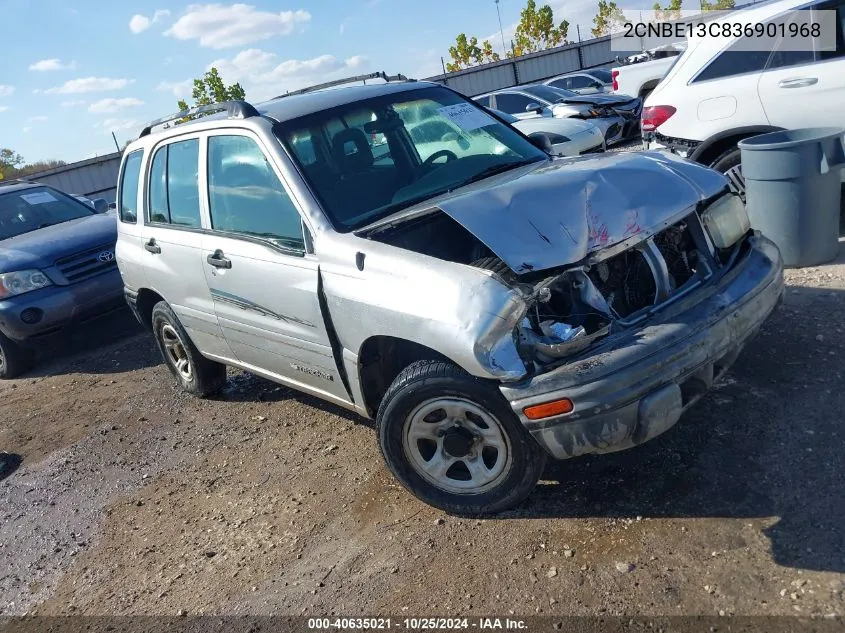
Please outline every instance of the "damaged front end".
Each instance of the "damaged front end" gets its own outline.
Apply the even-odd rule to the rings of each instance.
[[[659,153],[569,160],[523,170],[429,201],[425,206],[366,230],[366,236],[398,247],[488,271],[520,296],[518,313],[503,320],[502,327],[517,323],[511,336],[497,331],[498,340],[477,340],[476,358],[489,346],[490,366],[495,356],[506,357],[510,368],[517,353],[531,376],[545,372],[569,361],[612,333],[631,328],[705,284],[728,269],[750,227],[742,200],[730,193],[724,176],[710,169]],[[490,371],[505,381],[521,379],[514,370],[507,376]]]
[[[731,261],[731,252],[741,248],[735,245],[748,230],[747,217],[738,221],[733,242],[720,249],[716,248],[697,211],[692,212],[654,234],[642,233],[639,237],[595,253],[583,262],[546,276],[532,285],[526,295],[528,310],[518,329],[519,346],[525,360],[532,364],[534,372],[542,372],[583,351],[595,342],[613,332],[637,325],[659,310],[682,298],[708,282]],[[523,282],[518,285],[528,291],[528,286]],[[734,208],[739,214],[745,213],[738,207]]]

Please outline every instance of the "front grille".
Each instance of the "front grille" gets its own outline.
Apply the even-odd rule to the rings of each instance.
[[[76,283],[113,269],[117,266],[114,254],[115,244],[104,244],[63,258],[56,261],[56,266],[69,283]]]
[[[687,218],[669,227],[641,244],[598,263],[591,268],[588,274],[590,280],[615,315],[622,319],[681,296],[711,276],[711,268],[707,256],[708,250],[703,238],[703,230],[697,215],[693,214]]]
[[[622,318],[655,304],[657,287],[654,276],[642,252],[633,248],[598,264],[588,275],[615,314]]]
[[[671,227],[655,236],[654,241],[666,264],[671,286],[674,289],[682,286],[690,280],[694,274],[698,255],[686,222]]]

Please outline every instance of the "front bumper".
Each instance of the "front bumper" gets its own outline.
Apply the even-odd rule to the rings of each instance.
[[[756,233],[749,240],[749,250],[737,264],[716,283],[669,307],[646,325],[607,341],[590,356],[519,383],[501,386],[501,390],[516,414],[539,444],[555,458],[564,459],[590,453],[614,452],[636,446],[666,431],[678,421],[683,411],[709,390],[713,382],[730,367],[747,341],[755,334],[781,300],[784,288],[782,261],[776,245]],[[565,416],[532,422],[522,413],[525,407],[568,397],[574,404],[573,412]]]
[[[126,305],[123,293],[123,283],[118,269],[114,268],[110,271],[71,285],[54,285],[0,301],[0,330],[10,339],[23,343],[59,332],[68,326],[75,325],[103,315]],[[20,317],[26,309],[41,316],[36,322],[27,323]]]

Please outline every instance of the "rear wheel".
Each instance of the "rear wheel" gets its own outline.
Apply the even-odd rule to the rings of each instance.
[[[11,379],[16,377],[30,369],[34,365],[35,355],[33,351],[13,341],[0,332],[0,379]]]
[[[746,193],[744,177],[742,173],[741,158],[741,150],[737,147],[733,147],[716,158],[710,166],[714,169],[724,174],[728,178],[731,190],[739,194],[744,202]]]
[[[206,397],[217,393],[226,382],[226,366],[205,358],[194,345],[173,311],[166,302],[162,301],[154,306],[152,312],[152,327],[155,339],[167,367],[176,378],[183,390],[199,397]]]
[[[376,421],[380,445],[386,462],[393,474],[409,491],[428,504],[458,515],[475,515],[497,513],[515,506],[530,494],[543,472],[548,456],[525,429],[493,383],[472,376],[453,364],[439,361],[417,361],[399,374],[384,397]]]

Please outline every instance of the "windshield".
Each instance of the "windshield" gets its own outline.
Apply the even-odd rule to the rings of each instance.
[[[414,204],[492,175],[530,163],[550,159],[547,155],[511,127],[500,122],[478,105],[445,88],[428,87],[381,96],[318,112],[276,125],[276,134],[294,158],[337,231],[344,232],[355,230]]]
[[[603,83],[608,84],[612,83],[612,77],[610,71],[603,69],[598,69],[594,70],[591,70],[589,74],[597,78]]]
[[[489,110],[502,119],[508,123],[514,123],[520,121],[517,117],[499,110],[490,108]]]
[[[0,190],[0,241],[49,226],[95,214],[93,209],[71,197],[46,187],[32,187],[4,193]]]
[[[573,92],[565,89],[544,85],[534,85],[521,88],[521,90],[528,94],[539,98],[549,103],[555,103],[563,99],[580,96]]]

